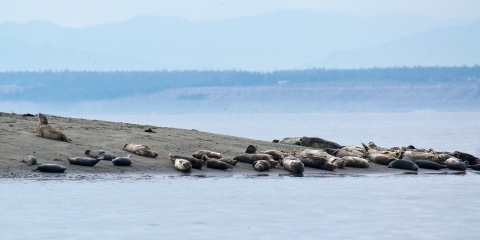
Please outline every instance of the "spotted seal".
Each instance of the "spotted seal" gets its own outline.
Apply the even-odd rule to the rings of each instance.
[[[245,154],[238,155],[233,158],[235,160],[239,162],[247,163],[249,164],[253,164],[253,162],[260,160],[265,160],[269,162],[270,166],[270,168],[275,168],[278,162],[274,160],[272,156],[268,154],[263,154],[259,153],[255,154],[251,154],[243,153]]]
[[[87,155],[93,158],[101,160],[105,160],[110,161],[116,158],[115,155],[111,154],[104,150],[86,150],[85,153],[85,155]]]
[[[267,151],[262,151],[261,153],[270,155],[275,161],[279,161],[279,160],[284,158],[286,154],[282,151],[274,150],[265,150]]]
[[[459,151],[455,151],[453,154],[453,156],[460,159],[465,161],[465,160],[469,161],[469,164],[472,165],[480,164],[480,160],[479,158],[467,153]]]
[[[25,162],[28,166],[35,165],[37,161],[37,159],[35,158],[36,157],[30,154],[26,154],[23,159],[22,162]]]
[[[463,171],[465,171],[469,165],[469,161],[467,160],[463,161],[465,162],[459,162],[455,163],[447,164],[447,167],[452,170]]]
[[[132,155],[128,155],[125,157],[118,157],[112,160],[112,163],[116,166],[131,166],[132,162]]]
[[[468,167],[474,170],[475,170],[479,171],[480,169],[480,164],[477,164],[473,165],[469,165]]]
[[[252,145],[248,145],[246,149],[245,153],[251,154],[255,154],[256,153],[257,147]]]
[[[256,171],[266,171],[270,169],[270,165],[268,161],[264,160],[258,160],[252,163],[253,167]]]
[[[293,156],[288,156],[279,161],[281,162],[280,163],[284,168],[285,169],[293,173],[300,174],[302,174],[304,170],[304,164],[297,158]]]
[[[319,148],[321,149],[325,148],[329,148],[336,149],[345,147],[340,145],[340,144],[320,138],[316,137],[308,137],[304,136],[300,139],[301,145],[302,146],[315,148]]]
[[[39,165],[35,170],[37,170],[41,172],[56,173],[64,173],[66,169],[65,167],[57,164],[41,164],[43,165]]]
[[[192,164],[187,160],[179,158],[176,158],[174,162],[174,166],[178,171],[185,172],[190,172],[192,167]]]
[[[49,139],[68,142],[73,141],[69,138],[63,133],[58,129],[53,126],[49,125],[47,118],[43,114],[39,113],[38,116],[39,120],[38,127],[38,133],[36,136]]]
[[[219,159],[214,158],[210,158],[206,155],[204,155],[203,154],[202,159],[206,161],[206,166],[209,168],[224,170],[231,169],[233,168],[233,166],[229,164],[218,160]]]
[[[332,171],[336,169],[345,167],[345,160],[331,155],[322,150],[306,149],[296,156],[304,165],[306,167],[316,168],[321,169]]]
[[[198,159],[202,159],[203,155],[205,155],[209,158],[215,158],[219,159],[223,157],[223,155],[221,153],[215,152],[208,150],[199,150],[192,154],[192,156]]]
[[[345,167],[362,168],[366,168],[370,167],[370,164],[368,160],[363,158],[351,156],[346,156],[342,158],[346,161],[345,163]]]
[[[157,152],[151,150],[149,146],[143,144],[139,144],[132,143],[128,144],[125,144],[123,148],[123,150],[136,154],[142,156],[147,157],[154,158],[158,156]]]
[[[426,160],[416,160],[415,163],[420,168],[435,170],[439,170],[444,168],[448,168],[446,167],[448,166],[439,164],[438,163]]]
[[[68,162],[73,165],[88,166],[92,166],[92,167],[97,164],[100,160],[101,159],[97,159],[88,157],[76,157],[72,158],[67,158]]]
[[[414,162],[406,160],[401,159],[397,159],[389,163],[388,168],[394,168],[408,170],[417,171],[418,169],[418,167]]]
[[[195,158],[186,156],[181,156],[177,155],[169,154],[169,160],[173,163],[175,163],[175,160],[178,159],[184,159],[190,162],[192,166],[192,168],[197,169],[202,169],[202,167],[206,165],[205,161],[204,161],[200,159]]]

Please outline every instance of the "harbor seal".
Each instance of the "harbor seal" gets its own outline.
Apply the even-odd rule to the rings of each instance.
[[[448,166],[439,164],[438,163],[427,160],[418,160],[414,163],[420,168],[435,170],[439,170],[444,168],[448,168],[446,167]]]
[[[480,160],[479,158],[467,153],[458,151],[455,151],[452,155],[455,157],[465,161],[465,160],[469,161],[469,164],[472,165],[480,164]]]
[[[365,154],[365,149],[360,147],[354,146],[346,146],[341,149],[357,155],[361,157],[363,157]]]
[[[278,143],[286,144],[295,145],[301,146],[301,142],[300,141],[301,137],[288,137],[284,138],[278,141]]]
[[[169,160],[173,163],[175,163],[175,160],[178,159],[183,159],[189,161],[194,169],[202,169],[202,167],[206,165],[205,161],[203,161],[203,160],[191,157],[181,156],[177,155],[169,154]]]
[[[174,166],[178,171],[185,172],[190,172],[192,167],[192,164],[187,160],[179,158],[176,158],[174,162]]]
[[[247,163],[249,164],[253,164],[253,162],[260,160],[265,160],[269,162],[270,166],[270,168],[275,168],[278,162],[274,160],[272,156],[271,155],[259,153],[255,154],[249,154],[245,153],[234,157],[233,159],[239,162]]]
[[[342,158],[347,156],[354,157],[362,157],[363,155],[364,154],[359,155],[348,151],[343,149],[334,149],[326,148],[323,150],[327,152],[327,153],[336,157]]]
[[[222,170],[233,169],[233,166],[229,164],[218,160],[219,159],[214,158],[210,158],[206,155],[204,155],[203,154],[202,159],[206,161],[206,166],[209,168],[218,169]]]
[[[56,173],[64,173],[66,169],[65,167],[57,164],[41,164],[43,165],[39,165],[35,170],[37,170],[41,172]]]
[[[101,160],[106,160],[110,161],[116,158],[113,154],[111,154],[104,150],[87,150],[86,149],[85,154],[93,158]]]
[[[366,159],[358,157],[348,156],[343,157],[343,158],[345,161],[345,167],[362,168],[368,168],[370,165],[369,161]]]
[[[73,165],[88,166],[92,166],[92,167],[97,164],[100,160],[101,159],[97,159],[88,157],[76,157],[72,158],[67,158],[69,163]]]
[[[253,168],[257,171],[266,171],[270,169],[270,165],[268,161],[264,160],[260,160],[253,162]]]
[[[257,149],[257,147],[252,145],[248,145],[246,150],[245,153],[251,154],[255,154]]]
[[[154,158],[158,156],[157,152],[151,150],[149,146],[141,144],[129,143],[131,144],[125,144],[123,148],[123,150],[136,154],[142,156],[147,157]]]
[[[237,166],[235,165],[239,162],[235,160],[232,158],[224,157],[219,159],[218,160],[226,163],[233,166]]]
[[[202,159],[202,156],[205,155],[209,158],[215,158],[219,159],[223,157],[223,155],[221,153],[215,152],[208,150],[199,150],[192,154],[192,156],[198,159]]]
[[[306,167],[322,169],[333,171],[338,168],[344,168],[346,162],[344,159],[333,156],[329,154],[322,150],[306,149],[296,156],[304,165]]]
[[[25,162],[28,166],[35,165],[37,161],[37,159],[35,158],[36,157],[30,154],[26,154],[23,159],[22,162]]]
[[[112,160],[112,163],[116,166],[131,166],[132,162],[132,155],[128,155],[125,157],[118,157]]]
[[[296,174],[302,174],[304,170],[304,164],[297,158],[293,156],[288,156],[279,161],[281,162],[280,163],[286,170]]]
[[[447,164],[447,167],[452,170],[463,171],[465,171],[469,165],[469,161],[467,160],[463,161],[465,162],[459,162],[455,163]]]
[[[283,159],[286,154],[284,152],[276,150],[265,150],[267,151],[262,151],[261,153],[270,155],[275,161],[280,161],[278,160]]]
[[[390,163],[389,162],[388,168],[394,168],[408,170],[417,171],[418,169],[418,167],[414,162],[406,160],[400,159],[396,159],[398,160],[395,160]]]
[[[49,125],[47,119],[43,114],[39,113],[38,118],[39,118],[38,129],[38,133],[36,136],[49,139],[55,140],[68,142],[73,141],[70,139],[58,129],[53,126]]]
[[[480,169],[480,164],[477,164],[473,165],[469,165],[468,167],[474,170],[475,170],[479,171]]]
[[[302,146],[316,148],[321,148],[321,149],[326,148],[330,148],[337,149],[345,147],[340,145],[340,144],[330,141],[325,140],[321,138],[315,137],[307,137],[305,136],[300,139],[301,145]]]

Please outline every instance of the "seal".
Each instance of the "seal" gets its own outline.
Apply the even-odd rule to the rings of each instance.
[[[415,162],[418,160],[425,160],[438,163],[443,162],[438,159],[438,155],[433,153],[424,152],[416,151],[405,151],[402,156],[402,158],[408,158]]]
[[[87,150],[86,149],[85,154],[93,158],[101,160],[106,160],[110,161],[116,158],[113,154],[111,154],[104,150]]]
[[[97,164],[100,160],[101,159],[97,159],[88,157],[76,157],[72,158],[67,158],[69,163],[73,165],[88,166],[92,166],[92,167]]]
[[[477,164],[473,165],[469,165],[468,167],[474,170],[475,170],[479,171],[480,169],[480,164]]]
[[[247,154],[245,153],[234,157],[233,159],[239,162],[241,162],[249,164],[253,164],[253,162],[260,160],[265,160],[269,162],[270,166],[270,168],[275,168],[278,162],[273,159],[270,155],[266,154],[259,153],[257,154]]]
[[[41,172],[56,173],[64,173],[66,169],[65,167],[57,164],[43,164],[39,166],[34,170],[37,170]]]
[[[151,150],[149,146],[141,144],[129,143],[131,144],[125,144],[123,148],[123,150],[136,154],[142,156],[147,157],[154,158],[158,156],[157,152]]]
[[[253,162],[253,168],[257,171],[266,171],[270,169],[270,165],[268,161],[264,160],[260,160]]]
[[[295,145],[301,146],[301,142],[300,141],[301,137],[287,137],[285,138],[284,138],[280,140],[278,140],[278,143],[286,144]],[[276,140],[272,141],[275,142],[275,141]]]
[[[336,149],[343,148],[343,146],[342,146],[337,143],[325,140],[321,138],[315,137],[308,137],[304,136],[300,139],[301,145],[302,146],[316,148],[322,148],[320,149],[327,148],[331,148]]]
[[[280,161],[278,160],[283,159],[286,154],[282,151],[274,150],[265,150],[267,151],[262,151],[261,153],[270,155],[275,161]]]
[[[338,168],[343,168],[345,165],[345,160],[341,158],[335,157],[329,154],[322,150],[306,149],[296,156],[304,165],[306,167],[322,169],[333,171]]]
[[[448,168],[452,170],[463,171],[465,171],[469,165],[469,161],[467,160],[463,161],[465,162],[459,162],[448,164],[447,165]]]
[[[224,162],[217,160],[219,159],[214,158],[210,158],[206,155],[204,155],[203,154],[202,159],[206,161],[206,166],[209,168],[224,170],[231,169],[233,168],[233,166]]]
[[[389,163],[388,168],[394,168],[408,170],[417,171],[418,169],[418,167],[414,162],[406,160],[401,159],[397,159]]]
[[[365,153],[365,149],[363,148],[362,148],[355,146],[346,146],[341,149],[357,155],[361,157],[363,157]]]
[[[47,119],[43,114],[39,113],[38,118],[39,118],[38,129],[38,133],[36,136],[49,139],[55,140],[68,142],[73,141],[70,139],[58,129],[53,126],[49,125]]]
[[[116,166],[130,166],[132,163],[132,155],[128,155],[125,157],[118,157],[112,160],[112,163]]]
[[[23,159],[22,162],[25,162],[28,166],[35,165],[37,161],[37,159],[35,158],[36,157],[30,154],[26,154]]]
[[[179,158],[176,158],[174,164],[175,169],[182,172],[190,172],[192,167],[192,164],[187,160]]]
[[[223,155],[221,153],[215,152],[208,150],[199,150],[192,154],[192,156],[198,159],[202,159],[202,156],[205,155],[209,158],[215,158],[219,159],[223,157]]]
[[[189,161],[194,169],[202,169],[202,167],[206,165],[205,161],[203,161],[203,160],[191,157],[181,156],[177,155],[169,154],[169,160],[173,162],[171,163],[175,163],[175,160],[178,159],[183,159]]]
[[[370,165],[369,161],[363,158],[350,156],[346,156],[342,158],[345,160],[345,167],[362,168],[368,168]]]
[[[246,150],[245,153],[251,154],[255,154],[257,149],[257,147],[252,145],[248,145]]]
[[[415,161],[415,164],[418,165],[419,168],[435,170],[439,170],[444,168],[448,168],[446,167],[448,166],[439,164],[438,163],[426,160],[419,160]]]
[[[225,157],[222,158],[218,159],[218,160],[226,163],[233,166],[237,166],[235,165],[239,162],[231,158]]]
[[[293,156],[287,156],[280,161],[280,163],[286,170],[296,174],[302,174],[304,170],[304,164],[297,158]]]
[[[360,155],[356,154],[343,149],[335,149],[325,148],[324,151],[325,151],[329,154],[336,157],[342,158],[347,156],[354,157],[362,157],[363,155],[364,154]]]
[[[465,161],[465,160],[469,161],[469,164],[472,165],[480,164],[480,160],[479,158],[467,153],[458,151],[455,151],[452,155],[455,157]]]

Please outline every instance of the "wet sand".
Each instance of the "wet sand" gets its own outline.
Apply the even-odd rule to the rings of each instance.
[[[0,112],[0,178],[65,178],[69,179],[86,178],[157,177],[197,176],[202,177],[243,177],[295,176],[279,165],[275,168],[264,172],[256,172],[250,164],[238,163],[234,169],[224,170],[218,170],[204,167],[200,170],[194,169],[188,173],[184,173],[177,171],[168,159],[168,153],[185,156],[189,156],[197,150],[206,149],[221,153],[226,157],[232,157],[244,153],[247,146],[251,144],[257,146],[257,151],[261,151],[274,149],[287,152],[306,149],[300,146],[276,143],[211,133],[194,130],[181,129],[117,122],[112,122],[46,115],[50,125],[55,126],[71,139],[69,143],[37,137],[38,115],[33,116],[25,116],[18,114]],[[69,164],[67,157],[85,156],[85,150],[103,149],[118,157],[127,155],[132,153],[123,150],[123,146],[128,143],[145,144],[158,153],[157,158],[148,158],[133,154],[131,167],[124,167],[114,166],[111,161],[101,161],[93,167],[88,167]],[[439,171],[420,169],[418,173],[404,170],[387,168],[387,166],[372,163],[369,168],[347,168],[330,171],[306,167],[303,176],[325,177],[334,176],[350,176],[404,174],[435,174],[458,173],[450,170]],[[36,165],[29,166],[21,161],[26,154],[32,154],[38,159],[37,165],[47,163],[54,163],[62,165],[68,169],[62,174],[42,173],[34,170]],[[144,132],[148,127],[152,129],[155,133]]]

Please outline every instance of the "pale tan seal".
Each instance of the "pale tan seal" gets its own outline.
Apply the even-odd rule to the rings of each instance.
[[[328,170],[333,171],[338,168],[344,168],[346,161],[341,158],[335,157],[329,154],[322,150],[306,149],[296,156],[303,163],[305,167],[308,167]]]
[[[92,166],[92,167],[97,164],[100,160],[101,159],[97,159],[88,157],[75,157],[71,158],[67,158],[70,164],[74,165],[87,166]]]
[[[123,150],[136,154],[142,156],[154,158],[158,156],[157,152],[151,150],[149,146],[141,144],[129,143],[131,144],[125,144],[123,148]]]
[[[280,163],[284,168],[285,169],[291,172],[298,174],[302,174],[304,170],[304,165],[300,160],[293,156],[288,156],[279,161],[281,162]]]
[[[38,117],[39,117],[38,129],[38,133],[36,136],[54,140],[69,142],[72,140],[70,139],[58,129],[53,126],[49,125],[47,119],[43,114],[39,113]]]
[[[175,163],[175,160],[178,159],[184,159],[190,162],[192,166],[192,168],[196,169],[200,169],[207,164],[202,159],[192,158],[194,157],[181,156],[177,155],[169,154],[169,160],[173,163]]]
[[[178,171],[185,172],[190,172],[192,167],[192,164],[187,160],[179,158],[176,158],[174,162],[174,166]]]
[[[112,160],[112,163],[116,166],[131,166],[132,162],[132,155],[128,155],[125,157],[118,157]]]
[[[223,157],[223,155],[221,153],[215,152],[208,150],[199,150],[192,154],[192,156],[198,159],[201,159],[203,155],[205,155],[209,158],[215,158],[219,159]]]
[[[268,154],[263,154],[259,153],[255,154],[249,154],[245,153],[234,157],[233,159],[240,162],[251,164],[253,164],[253,162],[260,160],[265,160],[269,162],[270,166],[270,168],[275,168],[278,163],[278,162],[274,160],[272,156]]]
[[[270,165],[268,161],[264,160],[258,160],[252,163],[253,167],[256,171],[266,171],[270,169]]]
[[[345,167],[362,168],[368,168],[370,165],[369,161],[366,159],[358,157],[348,156],[346,156],[342,158],[346,161],[345,166]]]
[[[214,158],[210,158],[206,155],[204,155],[203,154],[202,159],[206,161],[206,166],[209,168],[224,170],[231,169],[233,168],[233,166],[229,164],[218,160],[219,159]]]

